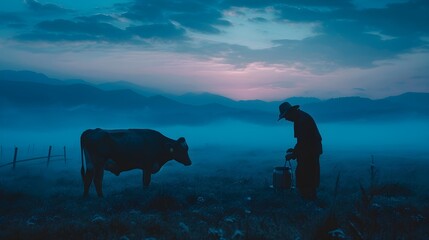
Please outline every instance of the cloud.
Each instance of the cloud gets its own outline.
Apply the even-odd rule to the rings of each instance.
[[[16,36],[16,39],[28,41],[36,40],[43,41],[50,41],[54,42],[61,41],[105,41],[115,43],[122,42],[143,44],[141,41],[135,41],[132,37],[137,36],[143,39],[172,40],[176,41],[181,40],[186,40],[186,31],[182,28],[171,23],[161,24],[152,24],[133,26],[128,27],[124,29],[118,28],[111,24],[98,21],[100,19],[111,19],[98,16],[96,18],[84,19],[87,21],[74,21],[62,19],[58,19],[50,21],[44,21],[37,24],[34,31]]]
[[[41,22],[36,25],[36,30],[30,33],[23,34],[16,36],[17,39],[24,40],[35,40],[58,41],[81,41],[90,40],[119,41],[129,39],[129,35],[124,31],[110,24],[94,22],[77,22],[61,19],[58,19],[50,21],[45,21]]]
[[[326,1],[312,0],[302,0],[298,1],[294,0],[273,0],[269,1],[261,0],[224,0],[221,5],[225,8],[235,7],[256,8],[260,8],[284,6],[311,7],[322,7],[339,8],[350,7],[354,5],[350,2],[352,1],[342,0],[330,0]]]
[[[229,21],[222,19],[222,14],[218,11],[207,11],[209,12],[191,13],[184,13],[178,14],[171,16],[171,19],[177,22],[181,25],[194,31],[210,34],[218,34],[222,32],[216,26],[230,26],[232,25]]]
[[[138,21],[145,23],[166,23],[173,20],[182,26],[194,31],[212,34],[218,34],[222,31],[218,30],[218,26],[231,26],[231,23],[224,19],[220,9],[216,6],[217,1],[178,1],[156,0],[152,0],[146,1],[136,0],[133,5],[129,5],[127,11],[122,16],[131,20]]]
[[[289,21],[298,22],[322,22],[331,19],[335,19],[338,13],[336,9],[328,8],[321,9],[315,8],[310,8],[302,7],[294,5],[281,5],[276,8],[278,11],[278,17],[281,19],[285,19]]]
[[[265,18],[261,17],[253,17],[255,18],[250,18],[249,20],[250,22],[259,23],[266,23],[269,21]]]
[[[35,31],[31,32],[25,33],[15,36],[15,39],[22,41],[39,41],[58,42],[62,42],[66,41],[70,42],[91,41],[98,41],[102,39],[100,39],[95,36],[87,34],[79,33],[72,34],[60,33],[52,33],[46,32]]]
[[[125,30],[129,33],[133,35],[136,35],[142,38],[149,38],[168,39],[172,39],[176,40],[181,39],[186,39],[185,30],[170,23],[166,23],[168,24],[152,24],[136,26],[129,27]]]
[[[0,23],[15,23],[20,22],[23,20],[15,14],[7,12],[0,12]]]
[[[374,62],[385,59],[393,59],[402,54],[420,49],[424,51],[428,49],[428,45],[423,36],[428,36],[429,23],[429,16],[426,11],[429,7],[429,1],[415,1],[403,3],[388,4],[384,7],[374,9],[370,8],[358,9],[350,2],[340,1],[301,1],[297,2],[287,1],[224,1],[228,7],[251,7],[258,8],[262,11],[272,11],[279,21],[286,21],[290,23],[315,23],[314,35],[303,39],[294,40],[288,39],[272,39],[274,47],[261,49],[240,48],[236,46],[230,46],[218,45],[219,51],[223,53],[223,57],[230,63],[249,64],[256,61],[262,61],[274,64],[300,64],[305,65],[307,70],[317,73],[331,72],[339,68],[350,67],[369,68],[377,66]],[[275,10],[269,9],[270,5]]]
[[[27,5],[29,9],[36,12],[51,13],[58,13],[58,14],[67,12],[71,12],[71,10],[66,9],[54,4],[42,4],[35,0],[24,0],[25,4]]]
[[[404,3],[389,4],[386,8],[376,9],[368,9],[362,10],[359,20],[365,24],[379,31],[383,34],[394,36],[399,36],[427,34],[429,33],[429,2],[424,0],[417,0]]]
[[[22,18],[17,16],[18,15],[14,13],[4,12],[0,12],[0,26],[3,25],[7,26],[11,28],[21,28],[24,26],[24,22]]]
[[[94,14],[96,15],[85,16],[77,17],[76,19],[83,21],[90,22],[109,22],[116,21],[117,19],[111,16],[104,14]]]
[[[211,5],[214,2],[208,1],[178,1],[156,0],[143,1],[137,0],[130,4],[116,4],[112,11],[125,11],[125,13],[111,12],[108,14],[97,14],[93,15],[76,17],[75,20],[64,19],[46,20],[35,25],[35,30],[31,32],[18,35],[15,39],[25,40],[66,41],[74,41],[97,40],[117,42],[122,41],[130,43],[133,36],[137,36],[144,39],[158,39],[173,41],[182,41],[189,38],[186,31],[194,31],[206,34],[219,34],[222,32],[217,28],[231,26],[230,22],[224,19],[222,13]],[[51,6],[43,5],[35,1],[29,1],[26,3],[34,9],[40,9],[44,8],[53,10],[57,8]],[[129,20],[125,22],[119,18],[124,18]],[[141,44],[138,40],[134,43]],[[120,17],[111,17],[115,15]]]
[[[275,41],[280,45],[270,49],[240,51],[242,60],[246,58],[249,63],[257,60],[274,63],[285,64],[294,64],[299,63],[305,66],[308,71],[321,74],[321,73],[333,71],[338,68],[352,67],[365,68],[376,67],[375,61],[394,58],[400,53],[408,52],[413,47],[409,43],[396,39],[387,41],[383,41],[376,37],[369,34],[361,34],[357,36],[362,38],[361,42],[349,41],[339,36],[328,35],[324,34],[302,40],[291,40]],[[236,54],[231,53],[231,58]],[[365,45],[363,41],[369,42]]]
[[[310,0],[295,1],[291,0],[223,0],[192,0],[135,0],[128,3],[116,4],[105,13],[91,14],[68,19],[53,19],[46,15],[46,20],[37,23],[31,32],[17,34],[16,39],[29,41],[33,40],[48,41],[102,41],[116,43],[134,44],[149,49],[159,41],[177,42],[180,46],[173,48],[167,44],[165,50],[193,54],[199,58],[221,58],[225,63],[234,65],[238,68],[257,62],[291,65],[319,74],[333,71],[343,68],[371,68],[376,66],[375,62],[386,59],[393,59],[402,54],[414,51],[423,51],[429,49],[424,37],[429,35],[429,17],[427,13],[429,2],[422,0],[388,4],[378,8],[358,8],[353,1],[335,0],[326,1]],[[34,11],[61,11],[61,7],[51,4],[42,4],[34,0],[26,0],[26,4]],[[0,14],[0,24],[15,21],[10,15]],[[307,31],[298,38],[296,29],[303,25]],[[228,15],[235,14],[235,18]]]

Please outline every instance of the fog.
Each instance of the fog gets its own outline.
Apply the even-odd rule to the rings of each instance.
[[[30,126],[21,129],[13,128],[0,129],[1,158],[0,165],[9,162],[13,159],[13,150],[15,146],[19,148],[18,159],[29,158],[35,155],[47,155],[48,147],[53,146],[53,154],[63,154],[63,146],[67,146],[67,155],[71,164],[80,164],[79,139],[81,134],[85,129],[99,127],[109,129],[148,128],[157,130],[166,136],[175,139],[184,136],[190,147],[190,156],[194,162],[204,161],[206,157],[213,157],[230,154],[237,155],[251,153],[267,154],[272,158],[277,158],[280,164],[283,160],[283,155],[286,149],[295,145],[296,141],[293,136],[293,123],[285,121],[280,121],[272,125],[261,125],[231,120],[227,120],[204,125],[157,126],[152,124],[142,124],[128,123],[118,124],[78,125],[61,128],[38,128]],[[321,159],[328,159],[336,155],[349,154],[359,157],[368,157],[375,154],[402,156],[427,156],[427,149],[429,138],[429,125],[428,121],[410,120],[408,121],[372,122],[363,122],[325,123],[319,124],[319,129],[323,139],[324,154]],[[221,157],[218,161],[229,161],[228,157]]]

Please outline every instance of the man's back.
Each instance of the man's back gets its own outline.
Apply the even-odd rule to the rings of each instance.
[[[297,145],[295,150],[299,152],[302,151],[306,151],[306,152],[310,151],[316,154],[322,154],[322,143],[321,145],[322,138],[319,131],[317,126],[313,118],[307,113],[297,109],[297,117],[294,123],[294,137],[297,138]]]

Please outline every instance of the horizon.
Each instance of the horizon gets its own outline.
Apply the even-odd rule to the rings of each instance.
[[[36,72],[28,70],[20,70],[0,69],[0,72],[8,71],[19,72],[24,72],[34,74],[40,74],[47,78],[61,81],[65,83],[72,81],[68,84],[87,84],[103,91],[130,90],[142,96],[147,97],[162,96],[171,99],[172,96],[177,97],[183,97],[191,95],[200,96],[206,94],[215,97],[219,97],[228,99],[236,102],[241,101],[261,101],[269,103],[270,102],[279,102],[294,98],[299,99],[316,99],[322,101],[333,99],[342,98],[352,98],[357,97],[366,98],[372,100],[380,100],[385,98],[399,96],[410,93],[415,94],[429,94],[429,92],[418,91],[412,92],[404,92],[397,94],[379,98],[364,97],[355,95],[339,97],[321,98],[316,97],[312,96],[288,96],[283,98],[277,99],[268,100],[260,99],[237,99],[231,98],[227,96],[206,91],[207,92],[187,92],[180,94],[176,94],[172,92],[164,92],[163,90],[159,89],[152,88],[147,91],[154,91],[149,94],[144,94],[132,88],[127,87],[121,88],[120,84],[133,84],[137,87],[147,90],[146,86],[142,85],[139,83],[134,83],[126,80],[110,81],[98,81],[92,82],[85,79],[61,79],[55,78],[40,72]],[[104,84],[119,84],[117,88],[109,89],[104,89],[100,86]],[[46,84],[51,85],[48,83],[39,83],[42,84]],[[176,101],[178,100],[172,99]]]
[[[375,2],[365,0],[333,1],[328,3],[281,1],[243,1],[217,0],[213,1],[183,0],[173,2],[158,0],[114,0],[99,2],[52,0],[41,1],[31,0],[20,1],[4,0],[0,4],[0,64],[4,69],[40,72],[52,78],[61,79],[83,79],[93,83],[124,81],[178,95],[189,93],[210,93],[236,100],[257,100],[272,101],[297,96],[324,99],[355,96],[373,99],[380,99],[408,92],[429,92],[429,18],[424,9],[429,9],[429,1],[388,0]]]

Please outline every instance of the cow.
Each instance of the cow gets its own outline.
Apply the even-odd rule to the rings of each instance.
[[[143,187],[148,187],[151,180],[151,175],[157,173],[165,163],[173,159],[187,166],[191,165],[191,161],[188,154],[188,147],[185,138],[181,137],[177,140],[171,139],[154,130],[148,129],[105,130],[99,128],[85,130],[82,134],[80,139],[81,143],[81,156],[82,162],[81,173],[84,186],[84,197],[88,197],[89,188],[93,180],[98,197],[103,197],[102,186],[102,181],[105,170],[109,171],[118,176],[121,172],[136,169],[141,169],[143,173]],[[86,172],[84,166],[84,156],[86,161]]]

